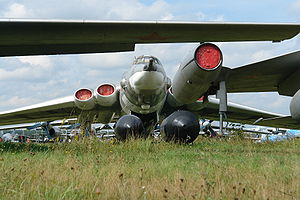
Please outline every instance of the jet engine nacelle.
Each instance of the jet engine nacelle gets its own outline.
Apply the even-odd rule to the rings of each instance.
[[[199,45],[194,51],[192,51],[180,66],[178,70],[175,75],[172,85],[171,91],[173,95],[177,101],[183,104],[187,104],[195,102],[199,97],[205,94],[211,85],[211,83],[217,79],[221,70],[222,60],[222,53],[220,49],[216,45],[209,43]]]
[[[300,90],[298,90],[293,97],[290,104],[290,111],[292,118],[300,122]]]
[[[84,110],[90,110],[94,108],[95,106],[95,99],[92,90],[87,88],[80,88],[82,89],[78,89],[74,94],[74,100],[75,104],[79,109]]]
[[[114,85],[107,83],[103,84],[102,84],[97,87],[94,92],[96,100],[96,103],[102,106],[111,106],[117,102],[118,96],[118,91]]]

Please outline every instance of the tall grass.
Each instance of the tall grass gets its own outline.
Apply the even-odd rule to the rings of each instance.
[[[171,143],[157,142],[150,140],[135,140],[119,143],[110,141],[100,142],[93,138],[85,138],[84,140],[67,144],[0,144],[0,199],[300,199],[300,141],[293,141],[277,143],[255,144],[250,141],[239,139],[226,140],[201,138],[192,145],[180,145]]]

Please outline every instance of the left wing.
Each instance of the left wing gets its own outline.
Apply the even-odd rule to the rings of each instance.
[[[287,128],[287,127],[291,128],[300,129],[300,124],[298,123],[289,116],[278,114],[257,109],[242,105],[230,102],[228,102],[228,110],[226,113],[227,117],[226,121],[233,122],[248,124],[252,124],[266,126],[282,128]],[[211,119],[214,120],[219,121],[219,100],[208,96],[208,102],[204,103],[199,101],[188,106],[188,109],[198,115],[199,118]]]

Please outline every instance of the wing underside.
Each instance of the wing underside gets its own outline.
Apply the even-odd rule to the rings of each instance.
[[[294,37],[300,32],[300,24],[268,24],[246,23],[202,22],[176,22],[154,21],[143,22],[131,21],[64,21],[42,20],[0,20],[0,56],[46,55],[55,54],[86,53],[111,52],[129,51],[134,50],[135,44],[158,43],[201,42],[261,41],[280,41]],[[224,68],[222,75],[226,82],[228,92],[248,92],[277,91],[281,94],[292,96],[300,87],[293,77],[300,74],[298,67],[300,53],[296,52],[280,57],[234,69]],[[0,113],[0,125],[24,123],[40,121],[50,121],[60,119],[77,117],[81,111],[76,108],[72,96],[61,99],[14,110]],[[275,114],[239,106],[229,103],[228,120],[246,123],[252,123],[260,118],[285,117]],[[218,119],[218,102],[210,101],[207,107],[194,111],[205,118]],[[273,124],[269,121],[261,121],[266,125],[283,127],[284,124]],[[286,118],[289,124],[290,119]]]
[[[226,81],[226,87],[228,92],[277,92],[282,95],[293,96],[300,88],[300,81],[297,80],[300,75],[300,51],[292,53],[260,62],[251,64],[233,69],[224,68],[223,73],[223,77]]]
[[[220,42],[243,41],[280,41],[292,38],[300,32],[300,25],[296,24],[277,24],[255,23],[236,23],[214,22],[187,22],[165,21],[116,21],[60,20],[0,20],[0,56],[46,55],[55,54],[88,53],[114,52],[129,51],[134,50],[135,44],[156,43],[206,42]]]
[[[261,110],[242,105],[234,103],[228,102],[228,110],[225,115],[227,116],[226,121],[233,122],[248,124],[252,124],[266,126],[282,128],[300,128],[299,124],[289,116],[268,112]],[[209,97],[207,103],[203,106],[200,102],[197,110],[197,105],[194,105],[192,111],[198,115],[199,119],[203,118],[208,119],[219,121],[219,100],[214,98]],[[255,124],[258,120],[260,121]]]

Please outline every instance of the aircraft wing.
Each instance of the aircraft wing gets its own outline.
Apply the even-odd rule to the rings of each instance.
[[[262,119],[255,123],[256,125],[271,124],[275,124],[271,127],[287,128],[291,128],[290,127],[294,129],[298,129],[298,131],[300,127],[299,122],[295,121],[291,116],[286,116],[284,117],[277,117],[266,119]],[[275,125],[278,124],[277,126]]]
[[[78,108],[75,104],[73,95],[66,97],[45,102],[8,111],[0,112],[0,126],[7,125],[19,124],[30,123],[34,123],[44,121],[56,121],[54,120],[72,121],[74,124],[74,118],[78,118],[82,113],[89,115],[95,115],[99,117],[99,115],[103,116],[108,112],[114,113],[112,121],[118,119],[120,111],[118,105],[106,106],[107,107],[96,105],[94,109],[90,111],[84,111]],[[94,118],[94,122],[98,122],[98,118]],[[51,123],[51,125],[55,125],[55,123]]]
[[[208,22],[187,22],[165,21],[113,21],[63,20],[22,20],[2,19],[0,22],[0,56],[48,55],[53,54],[95,53],[130,51],[134,50],[135,44],[152,43],[164,43],[197,42],[220,42],[243,41],[280,41],[292,38],[300,32],[300,24],[242,23]]]
[[[300,88],[300,81],[297,79],[300,75],[300,50],[289,54],[259,62],[247,65],[233,69],[226,68],[222,69],[223,71],[223,79],[225,76],[227,92],[268,92],[275,91],[282,95],[293,96]]]
[[[253,124],[258,125],[274,127],[283,128],[289,128],[300,129],[300,124],[298,123],[289,116],[278,114],[257,109],[242,105],[234,103],[228,102],[228,110],[226,113],[227,117],[228,117],[226,121],[242,123],[247,124]],[[209,97],[207,103],[201,106],[201,104],[195,103],[191,106],[189,110],[190,110],[199,116],[199,120],[201,118],[210,119],[214,120],[219,121],[219,100],[214,98]]]
[[[52,121],[60,119],[68,119],[77,117],[80,113],[80,111],[75,105],[74,101],[73,96],[53,100],[38,104],[8,111],[0,112],[0,125],[10,125],[15,124],[28,123],[42,121]]]
[[[37,121],[36,121],[33,123],[16,124],[10,125],[0,126],[0,131],[3,130],[20,129],[27,128],[31,127],[36,124]],[[75,124],[77,122],[77,118],[73,118],[71,119],[59,120],[51,121],[51,125],[54,126],[59,126]]]
[[[53,100],[38,104],[4,112],[0,112],[0,126],[35,122],[42,121],[52,121],[60,119],[68,119],[77,117],[82,112],[75,105],[73,98],[73,96]],[[229,102],[228,103],[228,110],[227,114],[229,122],[236,122],[248,124],[252,124],[259,119],[260,119],[257,125],[262,125],[267,126],[284,128],[286,127],[298,129],[300,128],[300,125],[290,117],[274,113],[268,112],[253,108]],[[191,104],[187,109],[197,114],[201,118],[211,119],[215,120],[219,120],[218,110],[219,108],[219,100],[214,98],[209,97],[208,102],[204,107],[202,103],[197,103]]]

